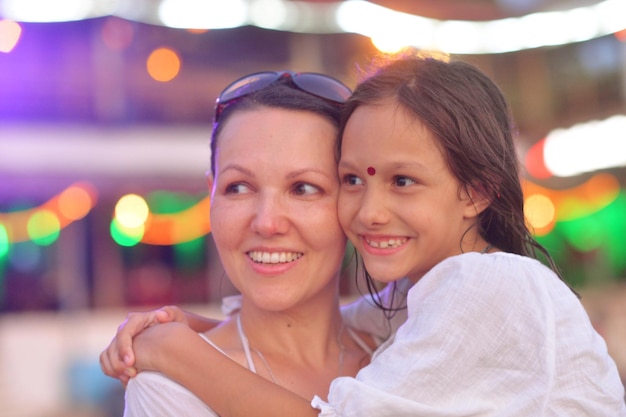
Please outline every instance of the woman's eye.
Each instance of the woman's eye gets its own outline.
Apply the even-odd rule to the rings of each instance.
[[[348,174],[343,177],[343,183],[349,185],[359,185],[363,183],[361,179],[357,176],[356,175]]]
[[[250,192],[250,188],[244,184],[240,183],[234,183],[236,184],[231,184],[227,186],[225,190],[225,194],[242,194]]]
[[[298,195],[305,195],[314,194],[319,192],[319,188],[310,184],[304,183],[299,183],[295,185],[294,189],[294,193]]]
[[[415,181],[410,178],[403,176],[398,176],[394,178],[394,184],[397,186],[401,187],[405,187],[416,183],[416,181]]]

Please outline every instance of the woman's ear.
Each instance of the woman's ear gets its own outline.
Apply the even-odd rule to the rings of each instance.
[[[210,172],[212,171],[207,171],[205,174],[207,182],[209,193],[211,193],[213,188],[214,182],[214,178],[212,173]]]

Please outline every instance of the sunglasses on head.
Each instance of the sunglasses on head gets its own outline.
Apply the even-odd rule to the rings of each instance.
[[[217,123],[223,110],[228,104],[254,93],[282,79],[286,78],[290,79],[291,83],[287,84],[307,93],[337,104],[343,104],[350,96],[352,92],[348,87],[341,82],[331,77],[319,73],[305,72],[279,71],[281,72],[260,72],[247,75],[235,81],[226,87],[217,98],[215,106],[215,114],[214,119]]]

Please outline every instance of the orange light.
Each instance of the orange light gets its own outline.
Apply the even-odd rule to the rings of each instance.
[[[172,50],[168,48],[158,48],[151,53],[147,61],[147,70],[150,76],[157,81],[162,82],[166,82],[170,81],[178,75],[181,66],[181,62],[177,54]]]
[[[157,245],[171,245],[190,241],[205,235],[211,231],[211,227],[209,218],[210,210],[210,197],[208,196],[196,204],[189,208],[180,212],[171,214],[151,214],[146,224],[145,234],[142,240],[143,243]]]
[[[555,221],[565,221],[574,220],[592,214],[605,207],[615,200],[618,196],[620,191],[620,185],[618,180],[614,175],[607,173],[601,173],[595,175],[585,182],[575,187],[563,190],[552,190],[538,185],[530,181],[524,181],[524,195],[529,197],[536,194],[544,195],[551,201],[555,209]]]
[[[94,193],[91,187],[88,184],[82,183],[70,186],[59,195],[58,202],[58,207],[61,215],[70,220],[74,221],[83,218],[91,209],[95,203]]]
[[[49,231],[54,235],[57,222],[59,231],[73,222],[85,216],[95,205],[97,198],[97,194],[93,186],[86,182],[77,182],[39,206],[24,210],[6,213],[0,213],[0,223],[4,224],[7,232],[9,242],[21,242],[32,240],[33,236],[37,238],[45,237]],[[42,224],[49,226],[43,236],[37,227]],[[31,228],[37,226],[36,230]]]
[[[625,29],[615,33],[614,35],[616,38],[617,39],[622,42],[626,42],[626,29]]]

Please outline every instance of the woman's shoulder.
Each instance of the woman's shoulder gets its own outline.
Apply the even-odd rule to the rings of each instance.
[[[237,327],[236,315],[228,318],[217,326],[201,334],[204,340],[227,356],[244,366],[248,366],[247,360],[243,349],[242,340]]]
[[[134,395],[140,392],[142,397],[150,397],[151,395],[158,396],[166,392],[170,395],[194,396],[187,389],[161,372],[149,371],[142,371],[128,381],[126,391],[126,395]]]
[[[130,380],[127,386],[125,394],[125,415],[133,416],[154,415],[184,415],[207,416],[215,416],[211,409],[190,391],[160,372],[142,371]]]

